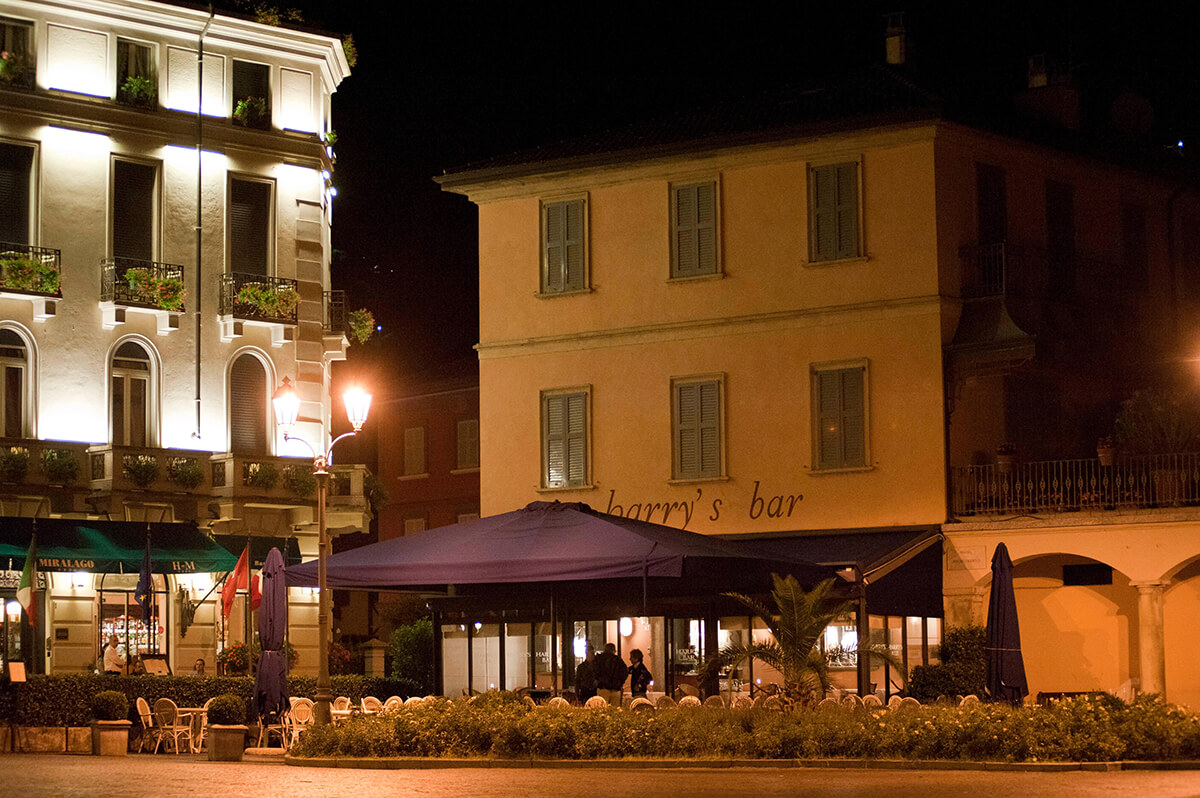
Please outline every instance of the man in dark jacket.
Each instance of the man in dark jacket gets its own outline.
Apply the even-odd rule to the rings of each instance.
[[[597,685],[595,661],[595,653],[589,644],[585,659],[576,668],[576,685],[579,701],[584,702],[597,694]]]
[[[622,688],[628,675],[628,669],[626,664],[616,653],[615,644],[607,643],[604,651],[595,657],[595,670],[599,696],[603,698],[611,705],[619,707],[621,703]]]

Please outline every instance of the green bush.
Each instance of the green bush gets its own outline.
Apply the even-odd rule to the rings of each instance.
[[[129,702],[124,693],[114,690],[105,690],[95,694],[91,702],[92,714],[97,720],[110,721],[123,720],[127,719],[129,712]]]
[[[203,469],[195,458],[175,457],[168,460],[167,475],[168,480],[184,490],[191,490],[202,484],[204,477]]]
[[[79,464],[73,452],[69,449],[47,448],[42,450],[41,457],[41,467],[48,480],[53,483],[71,484],[77,479]]]
[[[404,682],[409,688],[408,692],[419,695],[425,695],[433,692],[434,674],[433,652],[434,638],[432,620],[425,618],[397,628],[393,633],[390,640],[390,651],[392,658],[392,678]]]
[[[311,465],[288,465],[282,471],[282,479],[284,487],[296,498],[306,499],[313,493],[316,487],[316,480]]]
[[[11,483],[23,483],[28,469],[29,455],[28,448],[14,446],[0,452],[0,482]]]
[[[907,685],[907,693],[921,702],[931,702],[942,696],[973,695],[984,697],[986,692],[987,661],[986,656],[986,629],[980,625],[946,628],[940,650],[941,665],[914,666]]]
[[[152,455],[124,455],[122,463],[123,474],[141,488],[146,488],[158,479],[160,472],[160,468],[156,457]]]
[[[279,471],[271,462],[255,462],[247,464],[244,482],[248,486],[269,490],[274,488],[279,479]]]
[[[246,699],[236,694],[224,694],[216,697],[209,703],[207,717],[210,724],[237,725],[244,724],[247,718],[246,705]]]

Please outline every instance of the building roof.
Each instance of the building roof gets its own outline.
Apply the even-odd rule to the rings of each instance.
[[[891,68],[875,65],[852,72],[811,80],[705,108],[681,112],[662,119],[627,126],[491,158],[447,170],[437,181],[447,188],[494,178],[513,177],[565,168],[635,161],[707,149],[756,144],[868,127],[939,118],[943,100]]]

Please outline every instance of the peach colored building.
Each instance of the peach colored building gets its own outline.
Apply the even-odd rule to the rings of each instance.
[[[791,99],[592,137],[472,165],[438,178],[444,189],[465,195],[479,207],[481,512],[506,513],[534,499],[588,502],[594,508],[710,534],[758,536],[833,565],[857,566],[872,581],[916,604],[932,590],[939,606],[931,612],[871,609],[870,632],[916,664],[926,661],[944,623],[984,622],[993,548],[1003,540],[1012,553],[1031,693],[1163,691],[1173,701],[1200,707],[1198,649],[1185,627],[1200,607],[1200,496],[1189,481],[1179,502],[1148,494],[1104,497],[1077,487],[1089,479],[1127,481],[1147,467],[1130,457],[1102,466],[1094,448],[1149,352],[1177,353],[1185,339],[1184,311],[1194,305],[1196,194],[1163,172],[1092,155],[1072,134],[1016,138],[954,121],[935,99],[888,69],[877,68],[815,86]],[[894,570],[939,550],[943,561],[932,577]],[[997,467],[993,451],[1012,441],[1023,464]],[[826,634],[831,647],[867,630],[850,625]],[[895,689],[897,675],[876,673],[876,690]]]

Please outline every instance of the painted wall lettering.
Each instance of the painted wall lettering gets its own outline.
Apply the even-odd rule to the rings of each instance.
[[[682,501],[652,501],[618,502],[615,489],[610,488],[606,513],[688,529],[695,515],[696,507],[704,504],[704,490],[697,487],[694,498]],[[755,479],[752,496],[744,511],[749,520],[791,518],[804,497],[799,493],[769,493],[761,490],[761,481]],[[739,512],[739,503],[728,499],[714,498],[709,500],[709,510],[705,516],[711,523],[721,519],[722,513]],[[701,513],[705,513],[705,508],[700,506]]]

